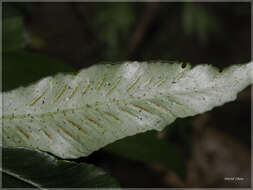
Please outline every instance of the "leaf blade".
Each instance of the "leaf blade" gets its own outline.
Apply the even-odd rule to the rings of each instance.
[[[27,42],[27,40],[25,37],[25,31],[24,26],[22,21],[22,17],[18,16],[14,16],[16,17],[11,17],[3,19],[3,52],[9,51],[17,49],[21,49],[24,48]]]
[[[103,150],[113,154],[115,154],[128,159],[145,163],[149,165],[156,164],[160,165],[167,169],[174,171],[181,176],[184,176],[185,165],[181,154],[175,150],[175,147],[171,146],[166,140],[162,139],[158,139],[156,131],[147,131],[147,132],[127,137],[123,139],[117,141],[104,147]]]
[[[252,69],[252,63],[239,66],[232,66],[221,73],[210,65],[200,65],[191,69],[189,65],[185,67],[181,64],[150,63],[152,64],[134,62],[132,63],[127,62],[120,65],[97,65],[81,71],[76,75],[67,75],[59,74],[53,77],[44,78],[37,83],[26,88],[20,88],[3,94],[4,102],[4,114],[3,141],[5,145],[36,148],[47,151],[64,158],[76,158],[82,156],[86,156],[104,146],[121,138],[154,129],[160,131],[176,119],[195,115],[210,110],[214,107],[235,99],[237,93],[252,83],[251,73]]]
[[[78,164],[70,161],[59,160],[52,156],[44,152],[36,150],[33,151],[28,149],[20,148],[11,148],[3,147],[3,166],[2,171],[4,175],[3,186],[6,187],[36,187],[41,189],[48,188],[57,188],[62,187],[66,188],[87,187],[119,187],[118,183],[108,174],[99,168],[89,164],[83,163]],[[11,180],[11,184],[9,180]]]
[[[37,53],[33,53],[23,50],[16,50],[14,51],[4,52],[3,55],[3,91],[9,91],[13,89],[17,88],[22,85],[26,86],[42,78],[52,75],[56,74],[58,72],[75,72],[75,69],[68,65],[56,59],[43,55]]]

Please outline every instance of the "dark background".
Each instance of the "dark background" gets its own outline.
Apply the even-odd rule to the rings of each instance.
[[[22,85],[26,85],[39,79],[44,76],[58,72],[75,71],[102,62],[117,62],[129,60],[145,61],[156,60],[189,62],[193,65],[202,64],[213,64],[221,69],[230,65],[245,63],[251,61],[251,3],[148,3],[3,3],[3,18],[20,18],[21,22],[14,23],[14,28],[18,26],[24,38],[19,48],[11,48],[3,53],[3,90],[9,90]],[[129,138],[115,145],[98,151],[86,158],[81,158],[76,161],[92,163],[103,168],[118,180],[122,187],[250,187],[251,159],[250,155],[251,145],[251,117],[250,113],[251,93],[249,87],[240,93],[236,101],[192,118],[180,119],[160,133],[152,132],[144,137],[140,135],[133,138]],[[241,181],[226,181],[223,177],[240,177],[245,179]],[[3,48],[6,44],[7,34],[3,33]],[[162,150],[160,142],[164,142],[168,144]],[[15,39],[18,34],[14,33],[11,39]],[[8,27],[4,23],[3,30]],[[166,151],[168,145],[170,150]],[[152,154],[156,155],[153,159]]]

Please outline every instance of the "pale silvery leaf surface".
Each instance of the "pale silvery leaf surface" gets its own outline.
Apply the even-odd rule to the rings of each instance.
[[[161,130],[176,119],[195,115],[210,110],[215,107],[236,99],[236,94],[252,83],[252,62],[247,64],[229,67],[222,72],[210,65],[199,65],[191,69],[189,64],[184,67],[181,63],[168,64],[164,63],[127,62],[117,65],[98,65],[82,70],[77,75],[65,74],[59,74],[53,77],[47,77],[32,85],[3,93],[3,131],[3,146],[18,147],[30,147],[50,152],[62,158],[75,158],[88,155],[102,147],[110,143],[127,136],[153,129]]]

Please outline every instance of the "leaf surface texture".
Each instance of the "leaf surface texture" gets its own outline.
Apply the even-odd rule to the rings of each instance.
[[[221,72],[217,69],[210,65],[200,65],[193,68],[188,64],[176,63],[170,64],[166,63],[126,62],[118,65],[97,65],[82,70],[77,74],[59,74],[53,77],[46,77],[34,84],[3,93],[3,145],[13,147],[28,147],[47,151],[63,158],[75,158],[88,155],[102,147],[121,138],[154,129],[159,131],[171,123],[177,118],[192,116],[208,111],[215,107],[236,99],[236,94],[252,83],[252,63],[230,67]]]

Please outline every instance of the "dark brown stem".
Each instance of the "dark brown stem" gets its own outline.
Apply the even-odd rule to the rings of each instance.
[[[160,3],[154,2],[150,3],[147,3],[146,7],[134,32],[131,39],[129,44],[127,48],[123,57],[125,59],[130,59],[138,47],[141,42],[144,38],[147,30],[155,16],[159,7],[160,7]]]

